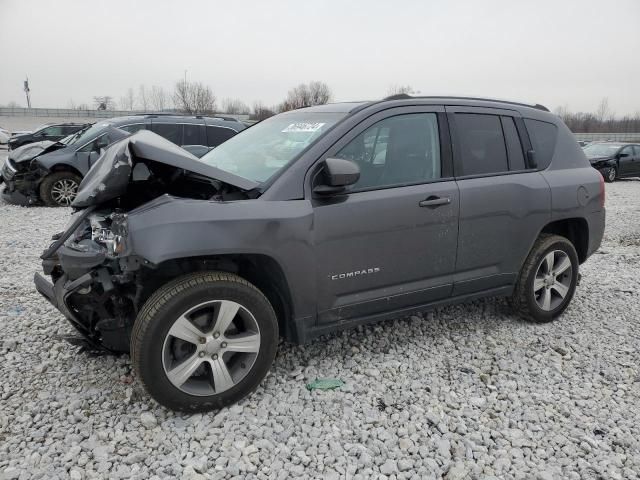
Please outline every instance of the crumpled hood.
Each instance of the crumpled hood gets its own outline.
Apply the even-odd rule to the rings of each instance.
[[[611,160],[615,158],[615,156],[602,156],[598,157],[587,157],[590,163],[596,163],[607,160]]]
[[[144,164],[145,160],[163,164],[220,181],[245,191],[251,190],[257,187],[258,183],[219,169],[203,162],[190,153],[166,139],[148,130],[141,130],[126,138],[113,143],[105,150],[89,171],[80,184],[78,192],[72,206],[78,208],[100,204],[123,195],[127,190],[129,184],[136,175],[134,171],[137,164]]]
[[[59,142],[45,141],[38,142],[27,144],[17,148],[9,152],[9,159],[10,159],[17,163],[30,161],[37,156],[66,147],[67,146]]]

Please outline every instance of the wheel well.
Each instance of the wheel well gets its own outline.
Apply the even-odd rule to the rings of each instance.
[[[279,263],[269,256],[258,254],[231,254],[229,255],[190,257],[169,260],[161,263],[155,268],[144,269],[141,273],[142,290],[138,304],[138,308],[159,288],[167,282],[179,276],[197,271],[215,270],[237,274],[256,286],[267,298],[273,307],[277,317],[281,334],[288,338],[293,324],[289,320],[293,318],[293,309],[290,290],[285,275]]]
[[[82,178],[83,176],[80,171],[73,167],[69,165],[63,164],[56,164],[49,168],[49,172],[54,173],[63,171],[67,171],[75,174]]]
[[[589,230],[587,222],[584,218],[570,218],[551,222],[542,229],[541,233],[550,233],[560,235],[568,239],[575,247],[580,263],[582,263],[586,260],[589,242]]]

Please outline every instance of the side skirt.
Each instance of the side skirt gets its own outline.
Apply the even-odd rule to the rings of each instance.
[[[311,326],[308,318],[296,319],[292,333],[294,338],[286,339],[295,343],[302,344],[307,343],[320,336],[331,333],[353,328],[357,326],[381,322],[385,320],[401,318],[419,312],[429,311],[441,307],[463,303],[483,298],[490,297],[511,296],[514,286],[510,285],[458,296],[437,301],[372,315],[344,320],[331,324],[318,326],[316,325]]]

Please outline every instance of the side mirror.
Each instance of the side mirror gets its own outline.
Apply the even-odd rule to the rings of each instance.
[[[538,166],[536,157],[535,152],[532,148],[526,152],[526,153],[528,165],[529,168],[537,168]]]
[[[324,162],[322,170],[322,182],[313,189],[314,193],[324,195],[343,192],[347,186],[355,184],[360,179],[360,169],[357,164],[349,160],[334,158],[327,158]]]
[[[619,156],[617,157],[622,158],[628,157],[631,156],[627,153],[621,153],[617,155]]]
[[[89,164],[92,165],[100,156],[100,152],[96,151],[93,151],[89,153]]]

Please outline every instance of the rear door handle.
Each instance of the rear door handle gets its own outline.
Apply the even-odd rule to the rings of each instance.
[[[450,197],[444,197],[430,196],[424,200],[419,202],[419,207],[435,207],[445,205],[452,203]]]

